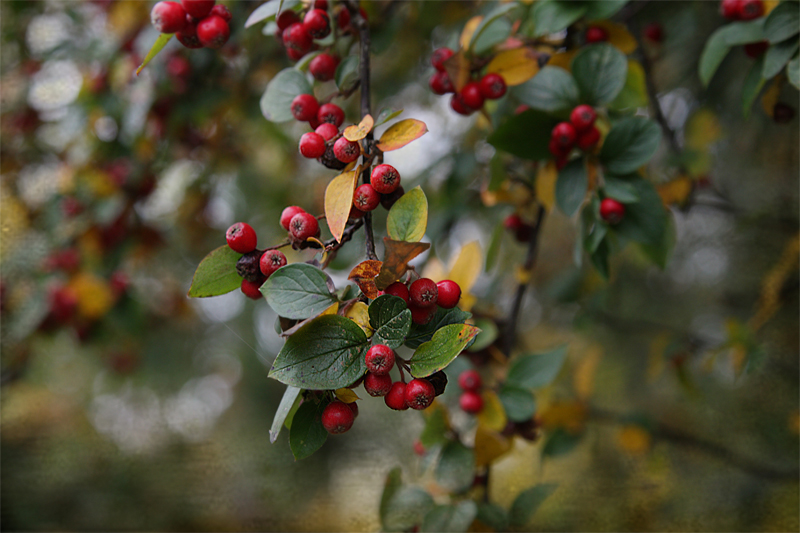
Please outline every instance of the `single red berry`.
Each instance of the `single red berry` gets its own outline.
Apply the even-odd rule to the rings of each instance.
[[[479,373],[473,369],[463,371],[459,376],[458,383],[463,390],[476,392],[479,391],[482,385],[482,379]]]
[[[319,233],[319,227],[317,219],[312,215],[305,212],[294,214],[290,221],[289,228],[290,226],[289,233],[293,239],[300,242],[305,241],[310,237],[316,237]]]
[[[571,146],[564,147],[559,144],[557,140],[552,136],[548,144],[548,148],[550,152],[556,159],[565,158],[570,152],[572,148]]]
[[[513,114],[518,115],[532,108],[529,106],[525,104],[520,104],[515,110]]]
[[[309,71],[318,81],[328,81],[334,78],[334,77],[338,61],[332,56],[326,53],[322,53],[315,57],[309,64]]]
[[[738,20],[740,12],[741,0],[722,0],[720,3],[720,11],[723,17],[730,20]]]
[[[437,71],[444,72],[445,70],[444,62],[454,55],[454,51],[446,47],[442,47],[434,51],[431,57],[431,63]]]
[[[371,373],[367,373],[364,379],[364,388],[369,395],[375,397],[386,396],[389,392],[392,386],[392,382],[391,377],[387,374],[382,374],[380,375]]]
[[[739,8],[739,19],[746,21],[752,20],[763,16],[765,9],[763,0],[741,0]]]
[[[571,148],[575,143],[577,136],[576,128],[570,122],[561,122],[554,127],[552,131],[551,138],[556,140],[558,145],[564,148]]]
[[[186,17],[186,22],[183,28],[175,34],[177,39],[187,48],[194,49],[202,48],[203,46],[197,35],[197,25],[191,15],[187,14]]]
[[[366,367],[370,373],[377,375],[387,375],[393,367],[395,362],[395,355],[393,350],[388,346],[382,344],[378,344],[371,347],[367,352],[365,358]]]
[[[332,124],[328,123],[322,123],[315,129],[315,133],[319,134],[327,142],[334,138],[339,132],[338,128]]]
[[[471,391],[466,391],[459,397],[459,404],[462,410],[471,414],[477,414],[483,409],[483,399],[477,392]]]
[[[747,56],[751,58],[756,59],[765,53],[769,46],[769,41],[759,41],[759,42],[744,44],[744,50]]]
[[[260,287],[263,282],[262,279],[256,282],[250,281],[246,279],[242,279],[241,288],[242,293],[246,295],[249,298],[256,300],[259,300],[263,297],[260,291]]]
[[[281,33],[292,24],[300,22],[300,18],[296,12],[292,10],[283,10],[278,16],[276,20],[277,26]]]
[[[308,121],[310,127],[315,130],[321,125],[319,121],[318,121],[316,117],[311,117],[313,118]]]
[[[419,325],[424,325],[429,323],[433,318],[437,310],[437,306],[425,307],[419,307],[411,303],[407,306],[411,312],[412,320],[413,323]]]
[[[65,286],[50,288],[48,296],[50,313],[58,323],[65,323],[71,319],[77,309],[78,303],[78,298],[73,289]]]
[[[415,440],[413,447],[415,454],[421,457],[425,455],[426,451],[425,447],[424,446],[421,442],[420,440]]]
[[[349,163],[355,161],[359,157],[361,152],[359,143],[357,142],[350,141],[344,137],[341,137],[334,143],[333,148],[334,154],[336,158],[344,163]]]
[[[344,121],[345,117],[343,110],[335,104],[328,103],[321,105],[317,113],[317,118],[320,123],[330,123],[337,127],[340,127]]]
[[[359,413],[359,409],[358,404],[354,401],[350,403],[346,403],[346,404],[351,410],[353,412],[354,418],[357,418]]]
[[[221,4],[218,4],[213,7],[211,11],[211,15],[219,16],[229,23],[232,19],[232,14],[229,9],[225,6]]]
[[[256,232],[248,223],[238,222],[229,227],[226,233],[226,238],[228,246],[236,252],[245,254],[251,252],[256,248],[257,240]]]
[[[196,19],[202,19],[208,15],[209,15],[215,4],[215,0],[182,0],[182,6],[186,13]]]
[[[219,49],[228,41],[230,34],[230,29],[226,20],[219,16],[215,15],[211,15],[200,21],[197,26],[197,36],[200,41],[205,47],[213,49]]]
[[[594,123],[596,119],[596,112],[591,106],[583,104],[575,107],[570,114],[570,121],[572,125],[577,132],[581,132],[590,128]]]
[[[185,57],[178,55],[170,57],[166,64],[166,69],[169,75],[178,78],[187,78],[191,73],[191,64]]]
[[[577,144],[578,148],[586,152],[590,151],[596,147],[600,139],[600,131],[594,126],[586,131],[579,133],[577,140]]]
[[[287,260],[284,254],[278,250],[267,250],[262,255],[259,262],[260,269],[263,274],[268,277],[272,275],[278,269],[287,264]]]
[[[355,190],[353,198],[353,205],[361,211],[368,212],[376,209],[380,202],[380,195],[375,190],[371,184],[367,183],[361,185]]]
[[[348,220],[356,220],[361,218],[366,214],[362,211],[361,211],[354,206],[351,206],[351,209],[349,214],[348,215]]]
[[[319,103],[313,95],[309,94],[300,94],[293,99],[291,105],[291,112],[295,119],[302,122],[306,122],[315,117],[319,109]]]
[[[406,384],[398,380],[397,382],[393,383],[390,390],[384,397],[385,402],[387,406],[394,410],[407,410],[408,406],[405,400],[405,396]]]
[[[616,200],[611,198],[604,198],[600,204],[600,215],[602,219],[611,224],[618,224],[623,218],[626,210],[624,204],[623,204]]]
[[[456,282],[449,280],[444,280],[437,283],[438,301],[439,306],[446,309],[453,309],[458,303],[461,296],[461,288]]]
[[[323,39],[329,35],[331,31],[329,14],[321,9],[311,9],[306,14],[304,18],[303,23],[310,35],[315,39]]]
[[[437,285],[430,278],[420,278],[412,283],[409,290],[411,304],[417,307],[432,307],[436,305],[438,300],[438,292]]]
[[[518,214],[509,214],[504,220],[504,227],[511,231],[517,231],[526,224]]]
[[[451,108],[459,114],[467,116],[473,113],[475,110],[467,106],[464,102],[463,97],[461,93],[455,93],[452,97],[450,102]]]
[[[348,405],[343,402],[336,400],[327,405],[322,412],[321,419],[323,427],[331,434],[339,434],[347,432],[352,426],[354,422],[355,416],[352,409]]]
[[[305,212],[305,210],[298,206],[289,206],[284,209],[281,214],[280,221],[281,226],[287,231],[289,231],[290,227],[289,225],[292,218],[296,214]]]
[[[644,37],[654,43],[658,44],[662,42],[664,37],[663,32],[663,28],[661,24],[657,22],[652,22],[645,27],[643,31]]]
[[[608,40],[608,32],[603,28],[596,26],[590,26],[586,31],[585,35],[585,39],[587,43],[593,43],[604,42]]]
[[[328,4],[327,0],[315,0],[312,4],[313,8],[315,9],[319,9],[327,11],[328,7]]]
[[[342,6],[338,13],[336,17],[337,24],[340,30],[347,30],[349,26],[351,21],[351,17],[349,12],[346,7]]]
[[[315,159],[322,156],[326,150],[325,139],[320,135],[314,132],[309,132],[302,135],[299,142],[299,151],[305,158]]]
[[[151,22],[154,28],[161,33],[171,34],[182,30],[186,22],[186,13],[180,3],[172,1],[161,1],[156,4],[151,11]]]
[[[109,284],[111,288],[113,293],[118,296],[123,294],[127,291],[129,283],[128,276],[124,272],[120,271],[116,271],[109,277]]]
[[[401,176],[395,167],[387,164],[381,164],[374,167],[371,173],[370,182],[374,189],[381,194],[389,194],[395,191],[400,186]]]
[[[480,109],[483,105],[484,99],[479,82],[470,82],[464,86],[461,92],[462,102],[468,107],[475,110]]]
[[[430,406],[435,397],[435,391],[433,385],[426,379],[412,379],[406,386],[404,396],[405,402],[408,407],[417,410],[423,410]]]
[[[455,92],[454,87],[447,73],[446,72],[436,71],[431,77],[429,83],[430,88],[435,94],[442,95]]]
[[[395,282],[390,285],[383,291],[387,294],[398,297],[404,300],[408,307],[410,301],[408,287],[407,289],[406,285],[400,282]]]
[[[498,99],[505,95],[507,88],[504,78],[500,75],[495,73],[488,73],[480,80],[480,90],[485,99]]]
[[[381,194],[381,204],[386,210],[390,210],[393,205],[404,195],[404,187],[400,186],[391,193],[385,194]]]
[[[296,60],[303,56],[311,50],[313,43],[312,37],[308,32],[305,26],[301,23],[296,22],[287,27],[283,32],[282,36],[283,42],[287,50],[287,54],[291,59]]]

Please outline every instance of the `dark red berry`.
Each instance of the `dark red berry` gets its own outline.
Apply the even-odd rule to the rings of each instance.
[[[585,38],[587,43],[595,43],[607,41],[609,36],[607,31],[603,28],[596,26],[590,26],[586,31]]]
[[[431,57],[431,63],[437,71],[444,72],[445,70],[444,62],[454,55],[454,51],[446,47],[442,47],[434,51]]]
[[[364,380],[364,388],[369,395],[375,397],[386,396],[389,392],[392,386],[392,382],[391,377],[387,374],[380,375],[371,373],[367,373]]]
[[[284,254],[278,250],[266,250],[261,256],[259,263],[260,269],[263,274],[268,277],[272,275],[278,269],[287,264],[287,260]]]
[[[412,320],[413,323],[419,325],[424,325],[430,322],[436,313],[436,306],[428,307],[417,307],[411,303],[407,306],[411,312]]]
[[[659,22],[653,22],[644,27],[643,34],[645,38],[654,43],[658,44],[662,42],[664,37],[663,32],[663,28]]]
[[[470,108],[464,103],[463,96],[459,93],[455,93],[452,97],[450,102],[451,108],[459,114],[467,116],[473,113],[474,109]]]
[[[319,134],[327,142],[334,138],[339,132],[338,128],[332,124],[328,123],[322,123],[315,129],[315,133]]]
[[[313,41],[304,24],[296,22],[287,27],[283,32],[282,37],[287,53],[291,59],[295,60],[299,59],[311,50]]]
[[[50,313],[57,323],[66,323],[71,319],[77,309],[79,299],[72,288],[64,286],[50,288],[48,296]]]
[[[294,215],[290,221],[289,228],[289,232],[292,238],[296,241],[305,241],[311,237],[316,237],[319,233],[319,227],[317,219],[313,215],[303,212]]]
[[[406,285],[400,282],[395,282],[387,287],[384,292],[387,294],[398,297],[404,300],[407,306],[410,301],[408,287],[407,289]]]
[[[341,6],[341,8],[336,16],[337,25],[340,30],[347,30],[350,24],[351,18],[350,14],[348,10],[345,6]]]
[[[408,407],[417,410],[424,410],[433,402],[435,395],[435,391],[433,386],[427,379],[412,379],[406,386],[404,396],[405,402]]]
[[[395,362],[395,356],[394,351],[388,346],[379,344],[371,347],[367,352],[365,358],[366,367],[369,372],[376,375],[387,375],[393,367]]]
[[[551,138],[555,140],[558,145],[563,148],[570,148],[574,145],[577,138],[577,133],[575,128],[570,122],[562,122],[553,127]]]
[[[437,283],[438,300],[437,303],[441,308],[450,309],[455,308],[461,298],[461,288],[456,282],[449,280],[445,280]]]
[[[276,23],[281,33],[292,24],[300,22],[300,18],[296,12],[292,10],[284,10],[277,16]]]
[[[752,20],[763,16],[765,9],[763,0],[741,0],[739,8],[739,19],[746,21]]]
[[[327,103],[319,107],[317,114],[317,118],[321,124],[324,123],[330,123],[337,127],[340,127],[344,121],[345,115],[342,109],[335,104]]]
[[[625,205],[616,200],[611,198],[606,198],[601,201],[599,211],[602,219],[611,224],[617,224],[623,219],[625,212]]]
[[[189,15],[196,19],[202,19],[210,13],[215,4],[215,0],[182,0],[182,5],[185,12]]]
[[[322,53],[315,57],[309,64],[309,71],[318,81],[328,81],[334,78],[334,77],[338,61],[332,56],[326,53]]]
[[[228,8],[222,4],[218,4],[213,7],[211,11],[211,15],[219,16],[229,23],[232,19],[232,14]]]
[[[343,402],[336,400],[327,405],[322,412],[321,419],[323,427],[331,434],[339,434],[347,432],[352,426],[355,419],[355,415],[353,411],[348,405]]]
[[[440,71],[436,71],[431,77],[429,83],[431,89],[435,94],[442,95],[455,92],[454,87],[447,73]]]
[[[350,141],[344,137],[341,137],[334,142],[333,148],[334,154],[336,158],[344,163],[349,163],[357,160],[361,152],[359,143],[357,142]]]
[[[596,112],[591,106],[583,104],[575,107],[570,114],[570,121],[576,131],[581,132],[590,128],[594,123],[596,119]]]
[[[740,15],[740,9],[742,0],[722,0],[720,4],[720,11],[723,17],[730,20],[738,20]]]
[[[248,223],[238,222],[229,227],[226,233],[226,238],[228,246],[233,250],[239,253],[248,253],[252,251],[256,248],[257,240],[256,232]]]
[[[305,212],[305,210],[298,206],[289,206],[284,209],[281,214],[280,221],[281,226],[288,232],[290,228],[290,222],[293,216],[299,213]]]
[[[462,410],[471,414],[477,414],[483,409],[483,399],[477,392],[471,391],[466,391],[459,397],[459,404]]]
[[[436,284],[430,278],[420,278],[412,283],[409,290],[411,304],[417,307],[426,308],[436,306],[438,299],[438,290]]]
[[[361,185],[355,190],[353,198],[353,205],[361,211],[368,212],[376,209],[380,202],[380,195],[375,190],[371,184],[367,183]]]
[[[291,104],[291,112],[295,119],[302,122],[307,122],[316,116],[320,107],[318,102],[314,96],[310,94],[300,94],[294,98]]]
[[[594,125],[589,129],[579,134],[577,140],[577,144],[578,148],[586,152],[591,151],[595,147],[596,147],[600,139],[600,132]]]
[[[315,132],[309,132],[302,135],[299,142],[299,150],[302,155],[307,158],[314,159],[321,157],[324,153],[326,149],[325,140],[323,137]]]
[[[507,88],[504,78],[498,74],[494,73],[488,73],[480,80],[480,90],[485,99],[498,99],[505,95]]]
[[[777,102],[773,108],[773,118],[776,123],[780,124],[784,124],[792,121],[795,115],[795,109],[791,106],[781,102]]]
[[[312,4],[313,8],[315,9],[319,9],[327,11],[328,9],[328,1],[326,0],[315,0]]]
[[[323,39],[329,35],[331,31],[329,16],[327,12],[321,9],[311,9],[306,14],[303,21],[304,26],[310,35],[315,39]]]
[[[358,404],[354,401],[350,403],[346,403],[346,404],[351,410],[353,412],[354,418],[357,418],[359,413],[359,409]]]
[[[154,28],[161,33],[166,33],[171,34],[182,30],[186,22],[186,13],[182,5],[177,2],[171,1],[161,1],[156,4],[151,11],[151,22]]]
[[[187,48],[194,49],[202,48],[203,45],[198,38],[196,33],[197,25],[192,16],[187,14],[186,22],[182,30],[175,34],[177,39]]]
[[[348,216],[348,220],[356,220],[361,218],[366,214],[362,211],[361,211],[354,206],[351,206],[351,208],[350,212]]]
[[[178,78],[187,78],[191,73],[191,63],[183,56],[176,55],[171,57],[170,57],[166,64],[166,69],[169,75]]]
[[[370,182],[373,187],[378,193],[385,194],[389,194],[395,191],[400,186],[401,178],[399,173],[395,167],[387,164],[381,164],[374,167],[371,173]]]
[[[759,41],[759,42],[744,44],[744,50],[747,56],[751,58],[756,59],[762,55],[766,52],[769,46],[769,41]]]
[[[471,391],[475,392],[479,391],[482,385],[482,380],[480,375],[475,369],[470,369],[462,372],[459,376],[458,383],[461,388],[466,391]]]
[[[381,194],[381,205],[387,210],[391,209],[391,208],[404,194],[404,189],[401,185],[391,193],[385,194]]]
[[[480,83],[474,82],[470,82],[465,85],[460,93],[464,104],[469,108],[476,110],[482,108],[484,101],[484,97],[481,91]]]
[[[398,381],[393,383],[390,390],[384,397],[385,402],[387,406],[394,410],[407,410],[408,406],[405,401],[405,396],[406,384]]]
[[[259,300],[263,297],[259,289],[263,281],[254,282],[243,278],[241,285],[241,291],[249,298],[256,300]]]
[[[551,138],[548,144],[548,148],[550,152],[556,159],[565,158],[570,152],[572,148],[571,146],[565,147],[561,146],[555,138]]]
[[[230,29],[226,20],[219,16],[215,15],[211,15],[200,21],[197,26],[197,36],[200,42],[207,48],[216,49],[220,48],[228,41],[230,34]]]
[[[252,282],[263,282],[265,279],[260,269],[259,263],[262,252],[258,250],[253,250],[253,251],[243,254],[236,264],[236,270],[239,276]]]

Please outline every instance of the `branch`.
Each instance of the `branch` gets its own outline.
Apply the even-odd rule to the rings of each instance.
[[[338,241],[334,238],[324,242],[324,250],[328,252],[328,255],[323,266],[324,269],[335,257],[339,249],[347,242],[351,240],[354,233],[364,224],[363,218],[358,220],[350,226],[346,228],[343,233],[341,241]]]

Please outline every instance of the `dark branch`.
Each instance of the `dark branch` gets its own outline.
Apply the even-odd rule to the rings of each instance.
[[[328,253],[328,255],[323,266],[324,269],[335,257],[339,249],[347,242],[351,240],[354,234],[364,223],[364,219],[360,219],[348,227],[347,227],[343,233],[341,241],[337,242],[335,238],[329,240],[324,242],[324,248]]]

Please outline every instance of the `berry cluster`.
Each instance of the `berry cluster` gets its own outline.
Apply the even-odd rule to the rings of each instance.
[[[304,13],[291,10],[282,11],[276,19],[277,28],[276,33],[276,38],[284,47],[289,58],[295,62],[311,51],[318,49],[318,45],[313,41],[326,38],[331,32],[331,17],[328,12],[328,0],[315,0],[309,10]],[[324,53],[314,58],[309,65],[309,69],[317,80],[326,81],[332,79],[339,61],[337,57]],[[335,14],[337,26],[342,33],[348,33],[351,29],[351,16],[345,5],[340,5]],[[360,14],[366,21],[367,15],[364,10],[360,8]]]
[[[488,73],[479,79],[475,79],[467,83],[461,90],[457,92],[454,85],[446,72],[444,63],[455,54],[450,48],[440,48],[435,50],[430,60],[436,71],[429,80],[430,87],[435,94],[441,95],[452,93],[451,106],[453,110],[462,115],[469,115],[481,109],[486,99],[499,99],[506,93],[507,87],[503,77],[495,73]]]
[[[565,165],[572,150],[576,146],[584,152],[589,152],[596,147],[600,139],[600,131],[595,127],[596,113],[592,107],[587,105],[579,105],[572,110],[569,122],[561,122],[553,128],[549,145],[549,150],[556,160],[556,165],[560,170]]]
[[[228,40],[230,35],[229,23],[232,17],[230,11],[223,5],[215,5],[215,0],[183,0],[179,3],[174,1],[161,1],[154,6],[151,12],[151,23],[159,32],[169,34],[176,34],[177,39],[186,47],[192,49],[205,47],[215,49],[221,48]]]
[[[720,4],[720,11],[723,17],[730,20],[748,21],[764,16],[765,8],[763,0],[722,0]]]
[[[287,263],[285,255],[278,250],[273,249],[264,251],[256,250],[257,237],[254,229],[247,223],[237,222],[226,231],[226,240],[229,247],[236,252],[244,254],[236,264],[237,273],[242,277],[241,291],[249,298],[259,300],[261,296],[259,289],[269,276]]]
[[[458,379],[459,385],[463,391],[459,399],[459,404],[462,410],[471,414],[478,414],[483,408],[483,400],[479,392],[482,386],[482,380],[480,375],[477,371],[470,369],[461,373]]]
[[[420,278],[408,285],[398,281],[385,288],[384,293],[399,297],[404,300],[411,312],[413,324],[423,325],[428,323],[436,313],[437,305],[445,309],[452,309],[457,305],[461,295],[461,288],[457,283],[451,280],[444,280],[437,283],[428,278]]]

